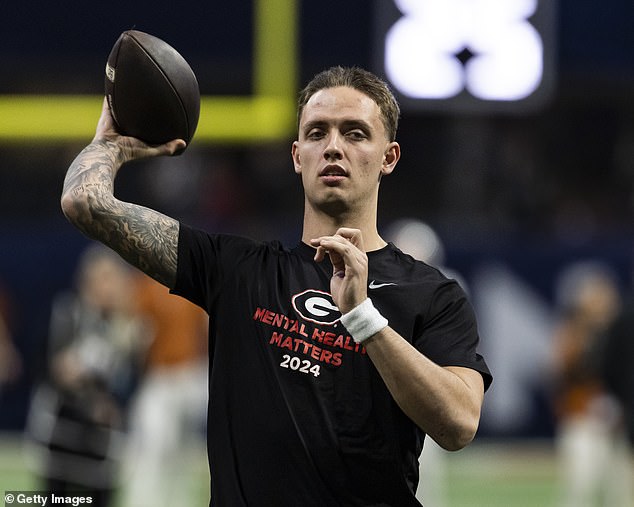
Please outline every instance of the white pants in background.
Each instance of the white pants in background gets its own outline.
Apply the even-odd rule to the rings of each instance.
[[[183,366],[164,368],[150,372],[144,377],[131,407],[130,420],[130,433],[126,463],[122,480],[122,507],[172,507],[176,505],[184,507],[208,505],[209,478],[206,451],[207,369],[202,363]]]

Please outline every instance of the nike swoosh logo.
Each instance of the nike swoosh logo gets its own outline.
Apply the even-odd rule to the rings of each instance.
[[[374,280],[372,280],[369,285],[369,289],[376,289],[381,288],[386,286],[390,286],[397,285],[396,283],[376,283],[376,281]]]

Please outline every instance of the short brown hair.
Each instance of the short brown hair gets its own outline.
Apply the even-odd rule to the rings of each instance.
[[[373,73],[358,67],[350,67],[334,66],[317,74],[299,94],[297,113],[298,126],[305,106],[315,93],[323,89],[345,86],[355,89],[363,93],[373,100],[379,107],[383,124],[389,141],[395,141],[400,113],[399,105],[388,85]]]

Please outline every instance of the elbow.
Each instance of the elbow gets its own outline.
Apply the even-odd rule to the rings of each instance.
[[[72,224],[78,224],[81,220],[81,216],[88,210],[86,203],[81,199],[74,195],[72,191],[65,191],[62,195],[60,202],[61,208],[64,215]]]
[[[90,225],[93,221],[93,211],[90,205],[91,199],[85,193],[70,189],[63,192],[60,201],[61,208],[64,215],[69,222],[79,229],[85,234],[91,237],[90,230]]]
[[[455,434],[452,438],[447,440],[445,443],[440,445],[446,450],[449,451],[458,451],[464,448],[470,444],[473,440],[477,431],[464,431]]]
[[[479,417],[473,419],[457,421],[443,428],[434,435],[430,435],[442,448],[448,451],[458,451],[469,445],[475,437],[479,423]]]
[[[75,201],[69,193],[65,191],[62,195],[60,201],[61,208],[64,215],[68,220],[72,222],[75,214],[75,205],[76,207]]]

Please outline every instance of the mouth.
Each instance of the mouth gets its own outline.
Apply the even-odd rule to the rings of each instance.
[[[344,179],[348,177],[346,170],[342,167],[336,164],[328,165],[321,170],[319,174],[319,178],[324,182],[329,185],[334,185],[340,182]]]

